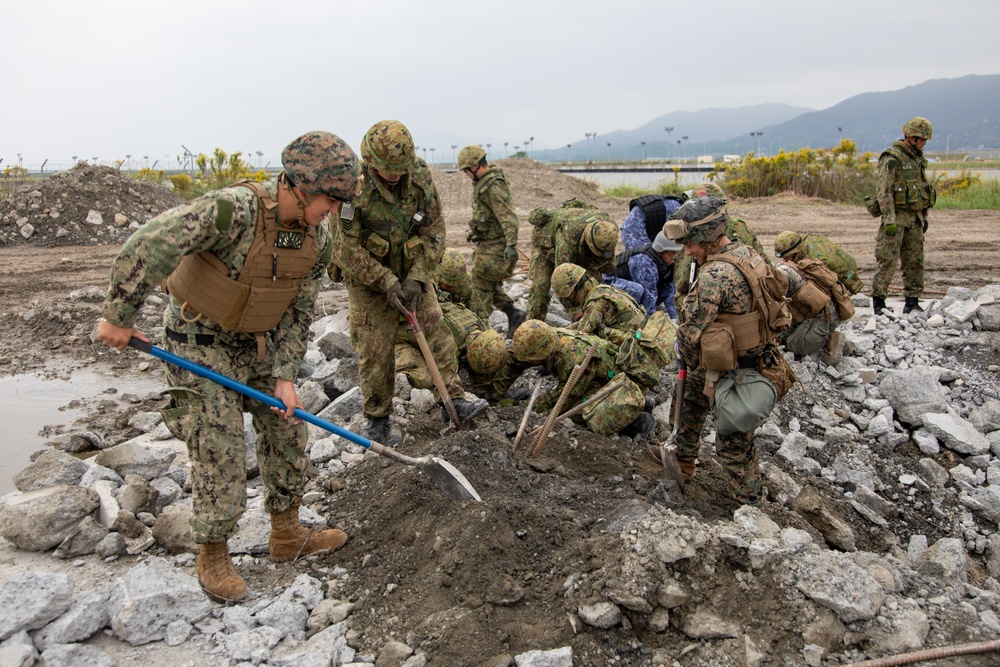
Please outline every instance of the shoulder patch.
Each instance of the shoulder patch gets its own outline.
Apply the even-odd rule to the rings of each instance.
[[[221,232],[227,232],[231,227],[234,209],[233,203],[229,199],[219,198],[216,202],[216,211],[215,226]]]

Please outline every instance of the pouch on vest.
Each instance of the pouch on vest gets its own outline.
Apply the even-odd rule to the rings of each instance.
[[[774,385],[759,373],[751,369],[741,369],[727,373],[718,383],[714,401],[717,432],[721,435],[753,432],[766,420],[778,400],[777,391]]]
[[[642,411],[645,405],[645,398],[641,388],[626,376],[612,381],[623,383],[619,387],[602,400],[584,409],[582,416],[591,430],[600,435],[613,435],[633,422]]]
[[[408,261],[412,263],[417,256],[421,253],[424,245],[423,239],[419,237],[415,236],[409,239],[404,243],[403,250],[404,258]]]
[[[847,320],[854,316],[855,312],[855,308],[851,298],[850,291],[839,283],[833,287],[831,291],[837,310],[839,319],[843,321]]]
[[[364,247],[376,257],[382,259],[389,251],[389,242],[377,234],[369,233],[364,241]]]
[[[711,323],[702,334],[700,340],[700,366],[707,370],[724,372],[738,368],[737,352],[734,329],[731,325],[716,320]]]
[[[806,279],[798,291],[791,296],[789,306],[792,313],[793,324],[797,324],[805,320],[815,317],[822,312],[830,301],[830,295],[818,286],[812,280]]]
[[[793,370],[776,345],[772,342],[767,344],[759,356],[760,361],[758,367],[759,373],[774,385],[777,392],[777,400],[781,400],[798,379]]]
[[[832,329],[830,323],[824,318],[811,318],[798,325],[789,333],[785,341],[786,349],[799,357],[805,357],[823,348],[829,339]]]

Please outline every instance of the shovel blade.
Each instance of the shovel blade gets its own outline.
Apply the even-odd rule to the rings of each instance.
[[[465,476],[456,468],[445,460],[438,457],[432,457],[421,462],[420,469],[429,477],[450,497],[457,500],[472,500],[480,502],[481,498],[475,489]]]

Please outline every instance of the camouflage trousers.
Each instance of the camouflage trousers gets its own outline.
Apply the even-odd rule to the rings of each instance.
[[[511,299],[503,289],[503,280],[511,276],[513,272],[511,263],[504,258],[504,253],[506,246],[505,241],[501,240],[496,242],[479,243],[473,251],[471,277],[473,288],[479,295],[485,304],[492,304],[493,308],[503,310],[513,303]]]
[[[533,319],[544,320],[546,316],[550,299],[551,276],[555,268],[555,260],[554,249],[540,249],[536,245],[533,249],[529,264],[528,276],[530,284],[527,306],[527,319]]]
[[[351,345],[358,357],[364,416],[372,417],[387,416],[390,410],[396,371],[394,355],[400,323],[403,315],[390,304],[385,294],[348,279],[347,283],[350,312],[350,333]],[[417,318],[451,398],[460,397],[465,393],[457,374],[458,365],[456,344],[444,320],[433,286],[428,285],[417,311]]]
[[[875,257],[877,266],[872,283],[872,296],[885,299],[888,295],[890,286],[898,262],[901,267],[905,297],[921,297],[924,289],[924,245],[923,222],[926,211],[921,213],[913,212],[897,212],[896,217],[897,230],[895,236],[886,235],[884,226],[880,226],[876,239]]]
[[[305,480],[307,431],[304,423],[293,424],[272,412],[268,406],[176,366],[165,364],[170,403],[161,413],[171,433],[186,443],[191,466],[193,513],[190,523],[194,543],[224,542],[236,531],[236,525],[246,506],[246,452],[243,413],[250,413],[257,436],[256,447],[261,477],[265,485],[264,508],[267,513],[285,512],[302,493]],[[271,376],[273,352],[270,342],[264,358],[258,362],[256,342],[251,335],[216,333],[214,345],[183,344],[165,337],[164,349],[269,395],[274,395],[276,380]],[[170,328],[193,336],[195,328],[179,324]]]
[[[737,432],[727,435],[716,434],[716,458],[727,475],[727,492],[734,508],[743,505],[759,505],[762,497],[762,481],[759,463],[752,432],[744,433]],[[705,382],[705,369],[699,368],[688,372],[684,391],[681,418],[677,439],[677,458],[682,461],[695,461],[698,457],[701,435],[710,407],[709,399],[703,393]]]
[[[406,375],[412,387],[420,389],[434,389],[433,379],[421,352],[415,345],[405,342],[397,342],[395,346],[394,357],[396,373],[402,373]]]

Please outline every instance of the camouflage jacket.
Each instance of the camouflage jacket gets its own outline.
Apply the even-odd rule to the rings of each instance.
[[[428,167],[422,159],[417,158],[409,172],[395,185],[385,184],[366,163],[362,163],[362,193],[352,201],[356,208],[354,218],[333,220],[332,229],[334,236],[335,262],[345,274],[346,279],[378,291],[387,292],[397,280],[411,279],[431,285],[444,251],[446,230],[439,197]],[[421,211],[424,216],[420,224],[414,224],[414,215]]]
[[[864,286],[858,274],[858,267],[855,259],[838,245],[825,236],[817,234],[808,234],[803,237],[802,247],[806,256],[818,259],[837,275],[838,280],[853,294],[857,294]]]
[[[500,167],[491,164],[488,170],[475,184],[473,191],[473,216],[469,224],[472,231],[472,240],[478,243],[504,241],[506,246],[517,246],[519,222],[515,212],[513,199],[510,187]]]
[[[923,152],[911,147],[904,141],[895,141],[892,146],[880,155],[877,172],[877,188],[876,192],[884,223],[895,223],[896,213],[901,211],[922,213],[926,216],[926,210],[936,204],[936,192],[934,186],[926,180],[926,162]]]
[[[137,312],[146,298],[179,264],[183,256],[203,252],[210,252],[229,268],[229,278],[237,279],[254,240],[259,206],[258,198],[247,187],[229,187],[206,195],[156,216],[132,235],[114,261],[103,316],[115,326],[129,327],[135,322]],[[295,378],[305,352],[313,316],[313,308],[320,281],[330,264],[333,246],[325,225],[316,228],[319,255],[316,263],[271,335],[274,345],[273,375],[277,378],[291,380]],[[186,326],[190,333],[193,329],[229,340],[253,340],[253,334],[236,334],[224,331],[218,323],[204,318]],[[273,198],[277,198],[277,179],[263,185]],[[179,313],[180,305],[172,298],[169,313]]]
[[[746,246],[750,246],[755,250],[770,264],[772,263],[759,241],[754,231],[749,227],[745,221],[730,215],[726,235],[731,241],[737,241]],[[673,277],[678,295],[686,295],[690,288],[690,276],[691,258],[682,250],[675,259]]]
[[[615,363],[618,352],[618,346],[596,336],[565,328],[555,328],[558,337],[556,347],[545,362],[545,368],[561,382],[554,391],[537,398],[534,410],[547,411],[554,407],[574,367],[583,361],[592,344],[597,343],[597,349],[586,369],[569,394],[565,408],[573,405],[587,395],[591,390],[602,386],[615,377],[616,371]]]
[[[608,214],[593,207],[564,206],[552,212],[555,223],[553,238],[555,252],[554,263],[557,266],[564,263],[573,263],[586,269],[588,274],[603,283],[602,273],[613,274],[615,266],[614,258],[596,257],[582,241],[584,230],[588,223],[599,220],[612,220]]]
[[[709,261],[698,269],[697,277],[683,306],[685,314],[677,331],[676,339],[680,353],[689,368],[694,369],[700,365],[700,341],[702,333],[720,314],[746,314],[755,309],[751,287],[737,267],[724,261]],[[738,241],[724,247],[718,254],[730,254],[738,258],[750,257],[756,251]]]
[[[458,304],[472,311],[477,316],[487,322],[492,310],[490,303],[489,307],[484,301],[480,293],[472,288],[471,281],[466,273],[460,284],[453,286],[451,291],[444,290],[437,284],[436,289],[439,302],[443,304],[448,302]]]
[[[581,318],[567,327],[571,329],[599,336],[619,346],[633,331],[641,328],[646,318],[645,310],[627,293],[610,285],[600,284],[581,288],[582,312]]]

